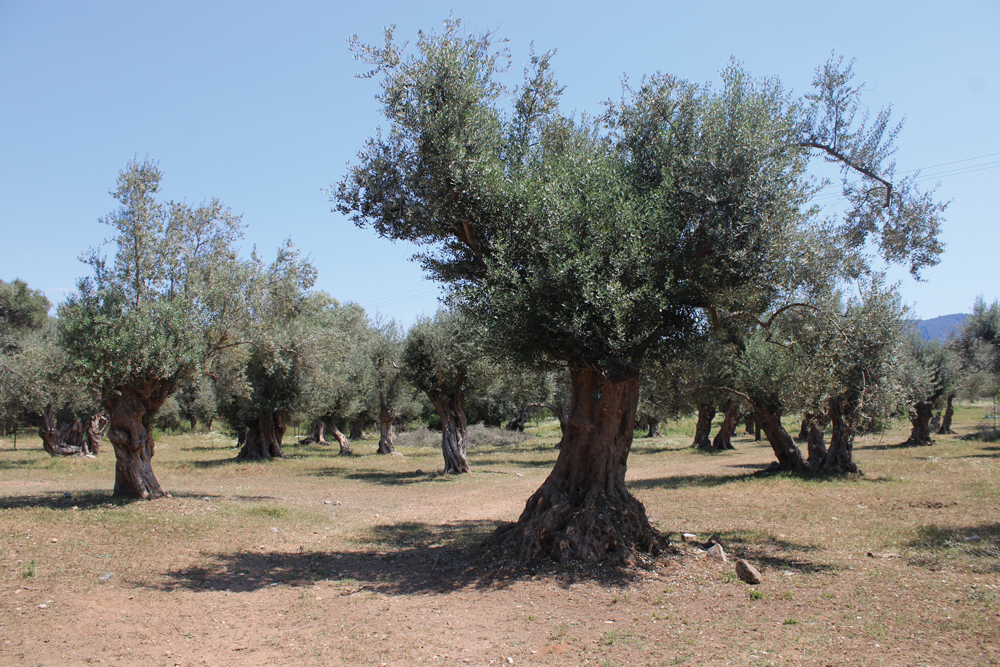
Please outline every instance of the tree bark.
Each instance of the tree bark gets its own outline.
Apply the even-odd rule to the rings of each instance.
[[[89,430],[85,433],[82,426],[82,422],[78,419],[58,427],[53,404],[48,404],[42,416],[43,424],[39,430],[39,435],[42,440],[43,447],[50,456],[96,456],[96,451],[91,451],[90,446],[91,435]],[[100,448],[99,438],[96,447],[97,452]],[[93,419],[90,426],[94,427]],[[102,418],[98,416],[94,418]]]
[[[754,419],[754,414],[753,410],[749,410],[745,415],[745,435],[754,435],[755,431],[756,423]]]
[[[261,414],[248,416],[245,420],[247,428],[246,438],[240,451],[237,456],[237,460],[254,460],[280,458],[284,458],[281,443],[286,429],[287,411],[265,412]]]
[[[918,445],[929,445],[932,441],[929,423],[933,413],[933,403],[925,401],[920,401],[916,403],[915,408],[909,415],[912,427],[909,439],[903,444]]]
[[[947,395],[946,409],[942,419],[940,427],[937,433],[942,435],[955,433],[951,429],[952,420],[954,414],[953,401],[955,397],[954,393]]]
[[[799,435],[795,438],[800,441],[808,441],[810,436],[810,428],[812,425],[812,419],[814,415],[808,412],[804,412],[802,422],[801,420]]]
[[[798,472],[811,472],[815,469],[803,459],[801,452],[792,438],[783,427],[780,420],[780,415],[773,414],[755,406],[756,420],[772,448],[777,459],[777,469]]]
[[[647,438],[652,438],[661,437],[661,433],[659,427],[659,420],[653,417],[647,417],[648,425],[648,429]]]
[[[380,436],[377,452],[379,454],[400,455],[395,448],[392,436],[391,428],[395,417],[394,413],[389,410],[384,410],[379,414]]]
[[[350,423],[349,438],[351,440],[355,440],[364,439],[364,428],[365,422],[364,418],[360,417]]]
[[[349,456],[353,453],[350,447],[349,439],[335,426],[331,425],[332,432],[339,445],[339,455],[344,456]]]
[[[732,401],[724,414],[724,420],[717,434],[712,442],[712,446],[717,450],[731,450],[736,448],[732,444],[731,439],[737,428],[739,415],[741,407],[739,401]]]
[[[506,431],[523,432],[527,421],[530,415],[530,406],[524,406],[519,410],[515,416],[504,428]]]
[[[103,437],[109,424],[107,419],[103,414],[91,415],[85,439],[85,443],[88,450],[91,455],[96,456],[100,453]]]
[[[427,394],[441,420],[442,430],[442,451],[445,463],[444,474],[455,474],[471,472],[467,459],[467,426],[466,417],[462,404],[462,395],[459,390],[449,396],[443,395],[436,391],[429,391]]]
[[[822,469],[827,472],[844,473],[860,473],[853,460],[853,443],[855,435],[855,424],[858,418],[853,414],[856,408],[855,404],[840,397],[836,396],[829,398],[829,416],[832,427],[831,442]]]
[[[498,529],[487,545],[503,554],[512,553],[523,563],[543,558],[563,562],[581,560],[587,562],[626,562],[636,550],[656,555],[665,543],[665,538],[650,526],[643,505],[630,494],[625,485],[625,476],[635,423],[639,386],[638,372],[623,378],[610,378],[595,370],[575,369],[570,371],[573,393],[565,440],[553,469],[544,483],[529,499],[518,521]]]
[[[326,421],[322,418],[315,418],[311,427],[310,435],[300,440],[298,445],[317,444],[328,446],[333,445],[325,439],[326,425]]]
[[[116,457],[116,474],[114,496],[140,499],[151,499],[166,496],[152,470],[151,460],[155,452],[153,433],[154,419],[157,411],[173,391],[173,383],[161,380],[134,387],[122,387],[103,400],[108,420],[107,436],[113,445]]]
[[[710,439],[711,425],[716,413],[716,408],[714,404],[706,403],[698,405],[698,416],[694,440],[691,446],[697,448],[710,448],[712,444]]]

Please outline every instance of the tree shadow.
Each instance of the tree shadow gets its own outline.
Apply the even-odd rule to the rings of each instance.
[[[993,574],[1000,573],[1000,523],[985,523],[972,526],[930,525],[918,526],[916,537],[908,542],[906,546],[919,552],[906,558],[909,564],[935,571],[943,569],[944,562],[963,563],[976,572]]]
[[[64,492],[53,492],[4,497],[0,497],[0,510],[9,509],[21,509],[44,508],[71,511],[84,511],[115,506],[120,507],[133,502],[128,499],[114,497],[109,491],[76,491],[70,496],[65,496]]]
[[[754,474],[745,474],[743,475],[697,475],[675,476],[642,479],[627,482],[628,487],[636,489],[674,489],[699,487],[706,488],[714,487],[726,484],[750,480],[756,478]]]
[[[395,595],[446,593],[465,588],[502,588],[522,580],[549,577],[566,587],[577,581],[594,581],[610,586],[623,586],[640,577],[635,570],[600,566],[543,564],[530,567],[510,566],[482,547],[484,539],[495,530],[499,523],[491,521],[462,521],[446,524],[407,522],[375,526],[365,535],[356,539],[360,548],[356,551],[325,552],[279,551],[205,554],[201,561],[208,564],[173,568],[166,571],[162,582],[135,581],[135,586],[162,591],[176,590],[250,592],[277,585],[303,587],[326,581],[336,586],[344,596],[362,592]]]
[[[29,468],[33,468],[38,466],[38,461],[33,459],[18,459],[16,460],[0,460],[0,470],[13,470]]]
[[[812,574],[834,573],[838,569],[831,565],[816,562],[805,556],[820,549],[814,545],[796,543],[788,540],[775,538],[749,539],[734,534],[734,536],[723,536],[723,541],[734,556],[762,565],[766,568]]]

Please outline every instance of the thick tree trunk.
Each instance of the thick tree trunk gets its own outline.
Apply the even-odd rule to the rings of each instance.
[[[648,427],[648,431],[646,437],[651,438],[661,437],[661,433],[659,427],[659,420],[654,417],[647,417]]]
[[[695,448],[710,448],[712,444],[710,439],[711,427],[712,422],[716,413],[716,408],[714,404],[705,403],[698,406],[698,416],[694,440],[691,446]]]
[[[570,370],[573,394],[566,436],[553,470],[542,485],[529,499],[517,523],[500,527],[488,543],[501,554],[514,553],[522,563],[545,557],[562,563],[572,560],[625,562],[635,550],[655,554],[665,545],[665,538],[651,527],[642,504],[631,495],[625,485],[625,476],[635,423],[639,385],[639,374],[611,379],[595,370]]]
[[[949,394],[947,397],[946,409],[937,433],[942,435],[955,433],[951,430],[951,426],[954,413],[953,402],[956,394]]]
[[[151,460],[154,454],[153,426],[156,412],[173,391],[173,383],[164,380],[150,383],[137,387],[122,387],[104,400],[108,423],[107,437],[113,445],[116,457],[116,474],[114,496],[141,499],[153,499],[166,495],[152,471]]]
[[[520,409],[515,416],[504,428],[506,431],[523,432],[527,421],[530,416],[530,406],[525,406]]]
[[[96,456],[99,454],[104,436],[108,425],[108,420],[103,414],[91,415],[85,439],[85,444],[90,454]]]
[[[719,430],[712,443],[712,447],[718,450],[731,450],[736,448],[732,444],[731,439],[737,428],[739,415],[741,406],[738,401],[732,401],[724,414],[724,420]]]
[[[755,431],[756,423],[754,419],[754,413],[752,409],[745,414],[745,435],[754,435]]]
[[[302,439],[298,443],[299,445],[318,444],[328,446],[333,445],[325,437],[327,423],[323,417],[314,419],[311,428],[310,435]]]
[[[797,435],[796,439],[800,441],[808,441],[810,434],[810,428],[812,424],[812,419],[814,415],[808,412],[804,412],[802,421],[801,421],[799,434]]]
[[[78,419],[58,427],[53,404],[48,404],[43,414],[43,424],[39,430],[39,435],[42,440],[43,448],[52,456],[96,456],[96,452],[100,450],[100,440],[98,436],[96,451],[91,451],[90,445],[91,435],[89,430],[85,433],[83,429],[82,422]],[[91,427],[95,426],[92,418]]]
[[[365,419],[359,417],[359,418],[350,423],[349,438],[351,440],[357,440],[364,439],[364,431]]]
[[[281,443],[286,429],[287,411],[267,412],[246,418],[245,423],[247,427],[246,437],[242,447],[236,458],[240,460],[254,460],[278,458],[284,458]]]
[[[377,454],[401,455],[396,450],[393,442],[391,429],[395,416],[390,410],[385,410],[380,413],[379,419],[380,431],[380,437],[378,445]]]
[[[450,396],[445,396],[436,391],[426,392],[441,420],[442,430],[442,451],[445,463],[444,474],[468,473],[470,469],[467,459],[467,426],[466,417],[462,404],[462,395],[460,391],[456,391]]]
[[[915,408],[909,415],[912,427],[910,437],[904,444],[917,445],[927,445],[931,444],[931,431],[929,423],[933,413],[933,404],[930,402],[921,401],[916,403]]]
[[[853,459],[853,446],[856,418],[853,413],[856,408],[854,404],[839,397],[830,397],[829,402],[829,416],[832,427],[830,446],[822,469],[827,472],[846,473],[860,473]]]
[[[815,469],[803,459],[801,452],[792,438],[782,426],[779,415],[772,414],[755,406],[756,419],[773,450],[777,459],[777,469],[798,472],[811,472]]]
[[[350,456],[352,453],[348,438],[335,426],[331,425],[332,432],[339,445],[339,455],[344,456]]]

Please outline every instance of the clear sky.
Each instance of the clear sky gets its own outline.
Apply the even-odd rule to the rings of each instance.
[[[340,179],[346,165],[382,121],[375,101],[376,83],[353,77],[363,64],[355,62],[345,43],[352,33],[369,42],[380,42],[384,25],[397,24],[397,37],[411,40],[419,29],[437,29],[451,12],[472,32],[491,30],[510,40],[514,77],[519,77],[532,40],[538,50],[559,49],[554,65],[567,109],[599,114],[601,101],[620,95],[622,79],[660,70],[699,82],[713,80],[733,56],[757,76],[779,76],[796,92],[806,92],[814,70],[834,52],[857,60],[855,72],[869,87],[864,101],[874,109],[889,104],[906,120],[896,155],[899,173],[921,168],[924,187],[940,182],[938,197],[949,201],[943,239],[948,245],[940,265],[926,271],[919,285],[900,270],[901,291],[920,319],[969,310],[978,293],[990,301],[1000,297],[1000,221],[994,199],[1000,187],[1000,3],[994,1],[825,2],[545,2],[368,2],[76,1],[0,1],[0,279],[20,278],[58,303],[88,269],[77,257],[108,234],[97,220],[117,206],[108,193],[121,169],[132,156],[157,158],[164,173],[163,198],[197,202],[215,195],[248,223],[245,251],[256,245],[267,258],[287,236],[309,254],[320,272],[317,287],[409,325],[418,314],[434,312],[438,290],[409,259],[413,248],[383,240],[331,212],[325,189]]]

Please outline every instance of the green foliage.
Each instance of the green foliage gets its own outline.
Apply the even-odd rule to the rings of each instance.
[[[296,295],[313,284],[315,272],[286,241],[272,264],[266,266],[254,252],[249,260],[240,259],[235,244],[242,236],[242,221],[214,199],[195,207],[177,202],[160,203],[155,198],[162,175],[154,160],[132,160],[119,174],[117,189],[112,193],[121,206],[100,220],[113,230],[106,242],[116,250],[111,260],[94,247],[82,258],[93,268],[93,276],[79,281],[78,290],[60,309],[60,342],[69,355],[74,373],[106,397],[123,387],[165,382],[175,387],[192,382],[201,373],[211,371],[226,350],[253,341],[259,345],[276,321],[292,316]]]
[[[817,73],[816,92],[801,101],[790,96],[776,79],[754,79],[736,62],[723,71],[721,87],[700,86],[663,73],[646,77],[597,119],[572,117],[558,111],[559,89],[550,70],[551,54],[533,56],[522,83],[510,88],[502,81],[510,56],[492,46],[490,35],[466,36],[457,20],[449,19],[441,33],[422,33],[409,53],[387,30],[384,46],[366,46],[354,37],[351,47],[380,80],[382,108],[390,129],[371,138],[331,196],[337,209],[385,237],[412,241],[428,249],[417,257],[429,274],[451,286],[455,303],[488,332],[487,343],[499,356],[531,364],[553,361],[615,373],[632,373],[649,357],[675,355],[730,313],[744,313],[728,325],[734,329],[794,295],[823,293],[839,278],[865,271],[864,245],[877,242],[889,261],[909,261],[912,272],[937,262],[940,205],[913,189],[912,180],[894,186],[891,198],[869,186],[892,177],[892,164],[885,165],[898,130],[888,130],[886,111],[867,126],[850,69],[835,58]],[[807,203],[814,189],[805,169],[814,154],[848,165],[843,186],[851,209],[840,226],[820,219]]]

